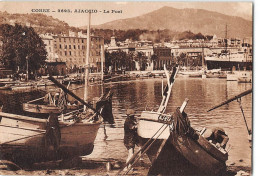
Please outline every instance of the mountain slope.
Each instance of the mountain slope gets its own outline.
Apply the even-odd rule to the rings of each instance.
[[[60,33],[64,33],[70,30],[75,30],[75,28],[73,27],[71,27],[66,23],[57,19],[52,17],[53,16],[49,16],[42,14],[10,14],[6,12],[0,12],[0,25],[3,24],[12,24],[17,23],[23,25],[28,25],[34,28],[37,33],[56,33],[56,34]]]
[[[96,28],[109,29],[119,29],[123,30],[134,29],[147,29],[151,30],[166,29],[181,32],[190,30],[195,33],[201,32],[205,35],[207,34],[211,35],[216,34],[217,36],[224,37],[225,35],[225,27],[227,23],[228,29],[228,37],[247,37],[252,36],[252,22],[244,19],[240,17],[230,16],[215,12],[199,9],[178,9],[170,7],[164,7],[154,11],[137,17],[125,19],[117,20],[111,22],[105,23],[101,25],[95,26]]]

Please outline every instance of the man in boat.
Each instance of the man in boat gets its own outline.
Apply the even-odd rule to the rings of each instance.
[[[130,160],[134,153],[134,149],[136,144],[137,144],[137,122],[135,118],[135,111],[132,109],[127,109],[126,116],[127,114],[127,117],[124,124],[124,144],[128,151],[128,156],[126,162],[126,163]],[[127,166],[130,167],[130,165]]]
[[[211,129],[207,129],[204,134],[204,136],[207,140],[212,141],[212,143],[216,145],[217,148],[221,147],[225,149],[226,145],[229,140],[228,136],[227,135],[224,130],[225,129],[220,128],[216,127],[218,128],[214,128],[210,130]]]

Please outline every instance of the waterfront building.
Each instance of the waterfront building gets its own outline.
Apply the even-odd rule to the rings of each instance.
[[[127,39],[125,42],[121,42],[117,43],[116,40],[116,39],[113,35],[111,38],[110,44],[105,48],[107,52],[112,53],[112,52],[121,51],[128,53],[133,52],[135,52],[135,47],[136,47],[135,43],[132,42]]]
[[[49,61],[58,62],[65,62],[67,67],[67,69],[71,70],[76,68],[80,69],[85,67],[86,52],[87,46],[87,37],[81,31],[77,34],[73,32],[69,32],[69,35],[53,35],[51,39],[47,38],[48,37],[43,37],[44,42],[46,45],[46,50],[48,53],[48,59]],[[103,37],[95,36],[91,36],[90,57],[89,63],[90,65],[90,71],[93,72],[100,72],[101,70],[101,46],[104,46],[104,39]],[[105,58],[104,61],[105,63]]]
[[[52,34],[40,34],[40,36],[45,45],[45,49],[47,53],[47,60],[45,61],[50,62],[58,62],[58,57],[56,53],[55,55],[54,48],[54,38]]]
[[[157,58],[158,59],[154,60],[154,69],[157,70],[163,70],[163,67],[165,64],[167,68],[168,67],[172,65],[174,61],[174,56],[171,52],[171,48],[165,47],[154,47],[153,50],[155,56],[156,54]]]

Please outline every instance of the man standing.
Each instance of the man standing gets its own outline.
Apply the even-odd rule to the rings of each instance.
[[[134,149],[137,142],[137,122],[135,118],[135,111],[132,109],[127,109],[126,116],[127,114],[127,117],[124,124],[124,144],[128,151],[128,157],[126,161],[127,163],[130,160],[134,153]],[[127,166],[130,167],[130,165]]]

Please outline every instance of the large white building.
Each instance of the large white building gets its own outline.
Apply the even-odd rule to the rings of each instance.
[[[76,34],[70,31],[69,35],[51,35],[47,34],[45,35],[41,35],[41,37],[45,44],[46,50],[48,54],[48,61],[55,62],[65,62],[68,69],[72,69],[76,67],[81,68],[85,67],[86,59],[87,39],[86,35],[82,34],[82,32]],[[102,37],[95,36],[91,36],[90,57],[89,63],[92,72],[99,72],[101,69],[101,48],[104,48],[104,38]],[[105,62],[105,58],[104,61],[102,62]]]

